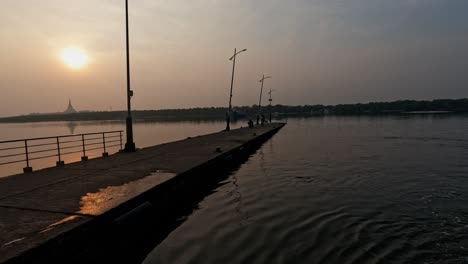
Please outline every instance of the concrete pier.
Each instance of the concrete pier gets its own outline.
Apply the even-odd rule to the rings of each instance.
[[[190,178],[203,177],[204,172],[256,146],[277,132],[284,124],[279,122],[262,126],[257,126],[253,129],[245,128],[211,134],[141,149],[133,153],[119,153],[103,158],[98,158],[24,174],[20,174],[0,179],[0,263],[46,263],[48,259],[77,250],[76,245],[92,240],[93,236],[112,225],[128,222],[132,215],[137,215],[147,207],[155,205],[154,199],[161,207],[185,180]]]

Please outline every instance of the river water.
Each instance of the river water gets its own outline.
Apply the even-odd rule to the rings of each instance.
[[[196,210],[174,231],[148,255],[144,263],[374,263],[468,263],[468,195],[468,117],[333,117],[289,120],[287,126],[266,143],[245,163],[199,204]]]
[[[326,117],[303,119],[289,119],[288,124],[258,150],[243,164],[220,182],[196,207],[189,215],[181,216],[181,224],[147,255],[144,263],[363,263],[468,263],[468,194],[468,116],[404,116],[398,117]],[[136,123],[135,128],[135,142],[142,147],[221,130],[223,122]],[[9,132],[8,140],[14,135],[24,137],[123,129],[125,124],[104,122],[85,122],[79,123],[0,124],[0,130]],[[73,125],[75,131],[68,131]]]

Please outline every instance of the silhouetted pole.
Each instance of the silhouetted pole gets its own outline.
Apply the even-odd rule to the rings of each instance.
[[[232,98],[233,86],[235,69],[236,57],[239,53],[246,51],[248,49],[244,49],[238,52],[237,51],[235,48],[234,53],[234,54],[230,59],[228,59],[233,61],[232,74],[231,85],[230,89],[230,93],[229,102],[228,111],[226,114],[226,131],[230,131],[230,118],[232,106]]]
[[[133,129],[132,125],[131,106],[131,97],[133,96],[133,92],[130,88],[130,68],[129,45],[129,34],[128,11],[128,0],[126,0],[125,3],[126,25],[126,55],[127,77],[127,100],[128,112],[126,120],[126,129],[127,141],[124,148],[124,151],[129,152],[133,152],[136,150],[134,141],[133,140]]]
[[[269,121],[271,124],[272,120],[272,90],[270,87],[269,96]]]
[[[259,122],[261,110],[261,103],[263,90],[264,84],[264,80],[269,78],[273,78],[270,76],[266,77],[263,75],[261,80],[258,82],[261,82],[261,88],[259,102],[258,109],[257,120],[256,124],[259,125]]]

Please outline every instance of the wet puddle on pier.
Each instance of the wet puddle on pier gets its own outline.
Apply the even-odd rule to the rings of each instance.
[[[49,231],[60,225],[80,218],[83,216],[97,216],[135,197],[176,176],[176,173],[162,170],[158,170],[143,178],[117,186],[110,186],[101,189],[97,192],[93,193],[88,193],[80,199],[80,210],[76,212],[76,215],[72,215],[62,219],[50,225],[39,233],[44,233]]]
[[[159,170],[141,179],[129,182],[119,186],[111,186],[101,189],[95,193],[89,193],[81,198],[80,209],[77,213],[85,215],[99,215],[115,207],[120,204],[129,200],[137,196],[174,177],[176,174],[171,172]]]

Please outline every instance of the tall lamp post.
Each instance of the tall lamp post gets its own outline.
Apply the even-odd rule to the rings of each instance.
[[[258,82],[261,82],[261,86],[259,102],[258,109],[257,120],[256,124],[258,125],[259,123],[261,108],[262,92],[263,94],[264,80],[266,79],[273,78],[270,76],[265,77],[265,75],[263,75],[261,80]]]
[[[232,105],[232,95],[234,78],[235,66],[236,60],[236,56],[240,53],[245,51],[248,49],[244,49],[238,52],[237,51],[235,48],[234,53],[234,54],[229,60],[233,61],[232,74],[231,85],[230,89],[230,93],[229,102],[228,111],[226,114],[226,131],[230,131],[230,120]]]
[[[272,93],[273,91],[270,87],[270,91],[268,92],[269,96],[269,121],[271,124],[272,120]]]
[[[126,55],[127,77],[127,101],[128,111],[126,121],[126,138],[127,140],[125,144],[124,151],[129,152],[134,152],[136,149],[135,144],[133,140],[133,129],[132,125],[131,106],[131,97],[133,96],[133,92],[130,88],[130,68],[129,45],[129,34],[128,11],[128,0],[126,0],[125,3],[126,25]]]

